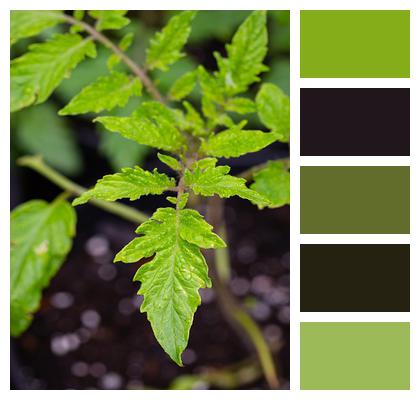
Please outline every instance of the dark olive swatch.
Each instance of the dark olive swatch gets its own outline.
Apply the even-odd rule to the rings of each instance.
[[[300,311],[305,312],[410,312],[410,248],[408,244],[303,244],[300,248]]]
[[[300,93],[300,147],[300,155],[305,156],[410,156],[410,89],[406,88],[303,88]]]
[[[301,233],[306,234],[408,234],[410,230],[410,171],[408,166],[341,166],[315,167],[303,166],[300,171],[300,203]]]

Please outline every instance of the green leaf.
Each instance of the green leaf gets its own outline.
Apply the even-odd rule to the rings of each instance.
[[[12,10],[10,14],[10,43],[13,44],[21,39],[38,35],[40,33],[46,29],[54,26],[57,24],[65,21],[64,15],[61,11],[45,10],[23,10],[25,11]]]
[[[185,171],[185,182],[193,191],[197,195],[208,196],[212,196],[216,194],[223,198],[231,197],[235,195],[251,201],[256,204],[267,204],[268,200],[257,192],[246,187],[246,181],[245,179],[229,175],[230,166],[216,166],[217,159],[213,158],[204,158],[193,164],[192,170]]]
[[[136,165],[142,166],[146,157],[152,149],[148,146],[137,143],[122,136],[120,134],[111,132],[107,130],[100,124],[95,124],[100,137],[99,150],[108,160],[114,172],[118,172],[125,167],[133,167]],[[139,107],[141,101],[139,97],[131,97],[125,107],[121,108],[116,108],[112,111],[112,115],[117,116],[129,116],[133,111]]]
[[[168,166],[172,169],[176,171],[180,171],[182,168],[178,160],[173,157],[159,153],[157,153],[157,155],[160,161]]]
[[[211,156],[228,158],[233,157],[238,157],[245,154],[258,151],[279,139],[275,133],[268,133],[257,130],[242,130],[238,125],[210,137],[202,143],[200,150],[206,154]]]
[[[85,88],[77,95],[73,98],[69,104],[59,111],[59,115],[73,115],[91,112],[99,113],[104,110],[109,111],[118,106],[121,107],[125,106],[131,96],[141,96],[142,85],[139,79],[133,76],[129,76],[123,73],[113,72],[109,75],[100,77],[93,83]]]
[[[12,336],[18,336],[29,326],[32,314],[38,309],[43,290],[61,266],[72,246],[72,238],[75,232],[76,216],[73,208],[65,201],[60,198],[49,204],[42,200],[32,200],[17,207],[11,214],[11,268],[10,282],[11,288],[11,332]]]
[[[131,45],[134,39],[134,33],[132,32],[128,32],[120,41],[118,45],[118,46],[122,51],[126,51]],[[121,61],[121,57],[117,54],[116,53],[112,53],[109,57],[107,61],[107,66],[110,71],[112,71],[115,66]]]
[[[229,99],[229,100],[225,105],[225,109],[229,111],[234,112],[241,114],[247,114],[254,113],[256,110],[256,106],[254,102],[250,99],[242,97],[237,97],[235,98]]]
[[[129,24],[130,20],[123,16],[128,12],[123,10],[93,10],[88,12],[89,15],[97,20],[96,29],[100,31],[110,29],[120,29]]]
[[[121,172],[111,175],[107,175],[97,181],[96,185],[91,189],[85,192],[73,201],[73,206],[83,204],[93,198],[108,201],[114,201],[118,199],[127,198],[131,200],[136,200],[141,196],[151,194],[160,194],[172,187],[175,187],[175,180],[164,174],[158,173],[156,169],[152,172],[144,170],[137,166],[133,168],[123,168]]]
[[[232,43],[226,46],[228,58],[222,58],[217,52],[215,55],[217,59],[219,70],[216,74],[217,78],[224,84],[227,94],[232,95],[246,91],[249,85],[259,80],[258,75],[262,72],[267,70],[267,67],[262,63],[267,52],[267,44],[266,11],[254,11],[242,24],[232,39]]]
[[[107,129],[111,131],[120,133],[121,135],[138,143],[169,151],[176,151],[185,145],[185,139],[175,126],[177,122],[177,116],[172,110],[157,102],[144,102],[141,106],[128,117],[115,117],[109,116],[103,117],[99,117],[94,120],[100,122]]]
[[[16,129],[15,127],[16,140],[21,150],[28,154],[41,155],[48,164],[64,173],[68,175],[76,175],[81,171],[83,163],[82,158],[76,140],[76,136],[65,120],[57,115],[57,107],[51,102],[47,102],[36,106],[25,109],[16,114]]]
[[[172,204],[177,205],[180,210],[184,209],[188,201],[189,195],[189,193],[183,193],[180,197],[180,199],[174,196],[169,196],[165,198]]]
[[[191,23],[196,13],[195,11],[183,11],[171,18],[167,25],[151,39],[149,48],[147,51],[147,65],[150,70],[159,69],[164,71],[167,70],[170,65],[174,63],[184,55],[181,51],[187,41],[191,28]]]
[[[44,43],[33,44],[29,46],[29,52],[18,58],[12,60],[11,67],[11,112],[16,111],[32,104],[38,104],[44,102],[65,77],[68,77],[70,73],[86,56],[95,57],[96,52],[94,43],[89,39],[83,39],[79,34],[57,34],[50,40]]]
[[[171,208],[159,208],[150,219],[139,227],[136,232],[141,235],[133,240],[116,255],[115,261],[134,262],[154,255],[153,259],[140,267],[133,279],[142,283],[138,293],[145,297],[140,310],[146,312],[156,338],[165,351],[178,365],[182,365],[181,355],[187,345],[194,314],[201,301],[198,288],[211,287],[211,281],[208,275],[208,266],[199,248],[216,248],[225,246],[224,241],[212,232],[212,228],[197,211],[188,209],[178,210]]]
[[[259,117],[262,123],[273,131],[278,133],[280,142],[289,142],[290,126],[290,101],[288,96],[279,88],[275,85],[270,83],[264,83],[257,95],[256,100]]]
[[[269,161],[265,167],[253,174],[254,183],[249,187],[262,195],[270,201],[269,208],[281,207],[282,206],[290,203],[290,175],[284,163],[280,161]],[[261,203],[260,208],[263,208],[265,205]]]
[[[204,136],[208,134],[205,128],[205,123],[198,111],[189,103],[189,102],[185,101],[182,103],[186,111],[185,115],[181,121],[181,129],[191,133],[192,135],[197,137]]]
[[[204,67],[200,65],[197,69],[198,78],[204,97],[214,101],[219,104],[224,103],[224,97],[223,88],[216,79],[216,78],[209,73]]]
[[[191,93],[195,86],[197,77],[196,71],[189,71],[176,80],[170,89],[168,94],[170,99],[175,100],[181,100],[187,96]]]

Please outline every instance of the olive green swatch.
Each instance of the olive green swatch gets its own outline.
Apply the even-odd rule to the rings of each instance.
[[[301,77],[306,78],[408,78],[410,74],[410,12],[406,10],[341,10],[337,11],[329,10],[303,10],[300,15],[300,51]]]
[[[410,323],[402,322],[348,322],[316,323],[301,323],[300,340],[300,389],[322,390],[408,390],[410,386]]]
[[[300,186],[301,233],[307,234],[410,234],[410,171],[408,166],[344,166],[312,167],[301,167]]]

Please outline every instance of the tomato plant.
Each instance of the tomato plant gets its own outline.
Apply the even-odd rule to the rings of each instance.
[[[173,16],[162,30],[153,35],[146,53],[144,65],[140,65],[127,55],[134,36],[126,33],[116,45],[103,31],[120,30],[130,22],[124,10],[76,12],[72,15],[58,11],[12,11],[11,16],[11,43],[37,34],[61,23],[70,28],[68,32],[55,34],[47,41],[30,45],[25,53],[11,61],[11,112],[17,111],[46,101],[60,84],[86,58],[96,58],[98,45],[113,51],[106,63],[109,72],[86,86],[57,113],[62,116],[98,113],[93,122],[136,143],[158,149],[157,158],[173,171],[173,177],[155,170],[149,171],[137,166],[100,178],[94,187],[87,190],[75,184],[46,165],[41,157],[27,156],[20,159],[18,164],[35,169],[66,191],[50,203],[43,200],[32,200],[17,207],[11,214],[11,334],[18,337],[29,326],[34,312],[38,309],[43,290],[60,267],[71,248],[76,228],[76,215],[74,207],[90,203],[139,224],[136,237],[115,255],[115,262],[132,263],[144,260],[133,279],[140,282],[139,294],[143,296],[141,311],[146,313],[157,341],[174,362],[182,367],[182,353],[187,345],[195,311],[201,302],[198,289],[218,285],[217,293],[224,298],[228,311],[254,342],[266,378],[273,388],[278,384],[271,355],[256,325],[230,293],[220,286],[214,253],[226,247],[221,199],[236,196],[252,203],[259,209],[279,207],[289,203],[289,173],[287,160],[270,160],[240,176],[232,175],[223,160],[258,151],[277,141],[288,143],[289,139],[289,97],[273,83],[260,83],[260,74],[268,69],[264,64],[268,43],[265,11],[254,11],[243,21],[225,50],[225,55],[214,53],[218,69],[210,71],[201,65],[176,79],[166,93],[159,91],[149,73],[156,70],[166,71],[184,55],[183,50],[189,36],[196,11],[183,11]],[[145,195],[166,195],[168,207],[159,208],[150,216],[116,201],[122,199],[136,200]],[[125,106],[131,97],[141,97],[141,104],[127,117],[108,113],[117,108]],[[257,114],[266,130],[247,129],[247,120],[243,117]],[[199,106],[193,104],[189,98],[194,90],[199,90]],[[254,99],[249,89],[251,85],[260,85]],[[71,204],[68,197],[75,197]],[[204,217],[199,211],[206,210]]]

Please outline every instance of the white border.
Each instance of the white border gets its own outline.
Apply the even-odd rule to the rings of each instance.
[[[276,399],[280,396],[286,399],[352,399],[411,399],[420,396],[418,377],[420,373],[419,365],[420,317],[418,306],[420,295],[417,285],[420,275],[419,213],[416,205],[420,204],[419,188],[420,168],[418,158],[420,145],[419,122],[420,102],[418,74],[419,70],[419,44],[420,30],[419,6],[417,0],[343,0],[339,2],[335,0],[215,0],[209,2],[202,0],[173,0],[146,2],[131,0],[119,0],[117,8],[122,9],[180,9],[224,10],[291,9],[291,99],[292,103],[291,120],[292,131],[291,156],[291,286],[291,391],[261,391],[257,395],[269,399]],[[399,164],[390,159],[374,165],[411,165],[411,235],[327,235],[299,235],[299,164],[315,160],[299,160],[299,87],[411,87],[411,158]],[[299,243],[411,243],[411,314],[402,320],[411,321],[411,355],[411,391],[299,391],[299,321],[314,319],[320,321],[335,318],[341,321],[349,320],[350,315],[345,313],[317,313],[311,316],[299,312]],[[299,79],[299,9],[411,9],[411,79]],[[0,116],[3,126],[0,146],[2,166],[0,170],[3,195],[0,200],[2,209],[0,224],[1,229],[0,251],[4,275],[0,280],[4,321],[1,340],[5,352],[0,365],[0,386],[5,396],[21,399],[29,394],[21,391],[9,391],[9,361],[8,352],[9,282],[8,261],[9,247],[9,201],[5,188],[5,181],[10,185],[8,173],[10,164],[9,121],[9,70],[6,58],[9,54],[9,9],[116,9],[116,3],[96,0],[51,1],[3,0],[0,5],[0,34],[2,61],[0,65],[0,74],[2,85]],[[117,395],[127,398],[161,399],[178,397],[176,393],[164,391],[120,391]],[[73,391],[34,391],[28,395],[35,399],[54,398],[58,395],[69,398],[74,396]],[[91,399],[96,396],[106,399],[113,399],[116,394],[110,391],[92,392],[81,391],[78,396]],[[250,399],[255,397],[256,393],[244,391],[230,391],[225,394],[233,398]],[[391,313],[380,313],[380,321],[390,321],[397,317]],[[193,391],[184,391],[181,396],[186,399],[195,398],[197,393]],[[211,391],[203,391],[199,395],[210,400],[216,394]],[[339,165],[356,165],[349,158]],[[367,159],[358,165],[369,165]],[[328,165],[328,161],[324,158],[321,165]],[[355,321],[364,318],[355,316]]]

